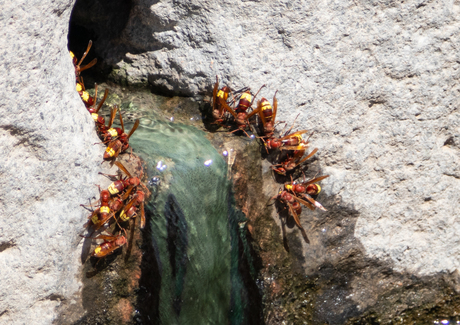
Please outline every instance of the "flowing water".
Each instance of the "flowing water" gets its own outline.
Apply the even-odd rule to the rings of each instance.
[[[143,269],[142,277],[150,278],[141,282],[150,283],[142,297],[143,303],[149,306],[143,312],[153,324],[249,324],[250,311],[257,302],[250,301],[251,294],[246,287],[245,282],[254,283],[255,274],[246,240],[245,216],[241,212],[235,209],[231,183],[227,173],[227,158],[216,150],[205,136],[204,132],[190,125],[165,120],[152,111],[133,108],[130,113],[141,117],[141,125],[130,140],[131,145],[136,153],[144,160],[152,194],[145,207],[148,222],[147,229],[148,236],[146,254],[150,254],[148,267]],[[131,123],[125,126],[129,131]],[[259,314],[255,309],[251,313]]]
[[[419,280],[410,275],[393,272],[383,263],[362,258],[360,254],[348,255],[350,251],[360,252],[360,248],[353,235],[358,212],[340,205],[334,197],[322,196],[322,203],[328,207],[328,214],[310,217],[309,237],[318,242],[304,250],[295,228],[281,239],[278,228],[267,205],[279,185],[272,179],[268,162],[262,165],[257,144],[248,138],[204,132],[198,104],[186,99],[155,96],[147,92],[134,92],[112,87],[107,104],[120,104],[128,131],[135,119],[140,117],[141,125],[129,141],[136,152],[144,160],[152,194],[146,203],[147,225],[137,245],[142,245],[143,252],[139,283],[130,280],[140,273],[125,271],[134,269],[130,263],[108,263],[107,272],[102,272],[93,278],[92,286],[86,287],[86,309],[91,311],[78,324],[112,324],[120,310],[137,324],[324,324],[378,324],[383,316],[382,322],[416,324],[420,323],[449,324],[458,323],[457,313],[460,300],[443,278],[427,278]],[[351,283],[360,283],[375,297],[384,297],[368,311],[359,309],[369,296],[364,295],[348,300],[354,293]],[[248,238],[245,215],[236,209],[232,183],[238,192],[238,206],[242,208],[250,219],[249,225],[262,258],[258,257],[247,242]],[[225,148],[238,142],[246,145],[234,148],[239,154],[232,169],[233,157],[224,155]],[[123,309],[126,298],[134,297],[131,304],[138,310]],[[380,289],[373,284],[379,281],[388,282],[388,288]],[[347,263],[331,264],[340,255]],[[341,229],[337,236],[325,229]],[[397,312],[415,302],[413,306],[403,313]],[[126,288],[130,285],[135,288],[132,296]],[[284,240],[289,243],[290,250],[285,249]],[[314,174],[320,170],[320,166],[311,170]],[[260,291],[256,283],[257,274],[259,278]],[[269,195],[264,198],[264,189]],[[120,270],[125,270],[120,279]],[[234,173],[233,180],[229,170]],[[112,307],[112,313],[106,313]]]

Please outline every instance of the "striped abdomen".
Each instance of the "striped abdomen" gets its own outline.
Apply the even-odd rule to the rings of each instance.
[[[251,93],[248,91],[246,92],[244,92],[241,96],[238,105],[236,109],[240,111],[246,111],[249,107],[251,105],[252,97]]]

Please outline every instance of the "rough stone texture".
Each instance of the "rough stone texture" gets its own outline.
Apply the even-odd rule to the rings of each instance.
[[[207,136],[219,152],[228,151],[228,176],[233,179],[237,205],[247,216],[248,241],[253,243],[257,253],[253,260],[260,275],[256,282],[260,288],[246,284],[252,294],[250,310],[253,317],[247,324],[259,324],[262,319],[268,324],[347,324],[389,324],[393,323],[422,324],[445,320],[460,321],[458,314],[460,299],[459,272],[435,274],[431,276],[421,276],[406,272],[397,272],[393,261],[367,257],[362,243],[355,236],[356,223],[359,218],[359,212],[348,206],[338,197],[321,193],[317,199],[329,210],[312,212],[304,208],[301,220],[310,240],[310,245],[305,245],[298,229],[282,204],[270,200],[288,178],[273,176],[269,165],[277,160],[278,152],[268,155],[259,141],[225,132],[207,132]],[[215,130],[216,126],[196,118],[200,109],[206,112],[206,105],[183,97],[168,98],[154,95],[144,90],[130,90],[112,85],[108,103],[121,107],[125,122],[141,118],[141,124],[151,128],[154,119],[170,120],[173,115],[175,123],[184,123],[205,129],[209,128]],[[94,301],[99,301],[99,308],[91,308],[78,324],[93,324],[95,320],[104,323],[103,319],[111,320],[107,323],[113,323],[116,316],[111,306],[121,294],[126,297],[126,292],[114,290],[107,284],[114,280],[112,275],[125,276],[118,267],[119,257],[114,257],[116,262],[110,265],[108,278],[101,274],[92,280],[97,288],[84,294],[85,305],[92,306]],[[143,263],[139,294],[136,307],[139,313],[134,314],[136,319],[148,319],[149,315],[154,314],[155,306],[148,303],[159,287],[157,276],[149,276],[156,262]],[[307,177],[311,177],[322,169],[322,160],[314,157],[303,168]],[[155,249],[145,251],[142,258],[155,260]],[[263,318],[259,313],[262,304],[264,311]],[[241,228],[242,233],[247,229]]]
[[[2,157],[0,164],[0,324],[51,324],[61,312],[82,309],[79,294],[81,288],[80,259],[81,247],[76,245],[82,240],[78,235],[88,214],[80,205],[98,194],[95,184],[104,185],[105,179],[98,177],[103,149],[92,144],[98,141],[94,128],[94,124],[75,90],[75,79],[74,70],[67,48],[67,38],[68,24],[73,1],[42,1],[0,1],[0,67],[0,108],[2,115],[0,122],[0,150]]]
[[[98,51],[108,65],[114,65],[113,78],[132,84],[145,84],[147,80],[155,87],[185,95],[209,94],[216,74],[236,88],[247,85],[255,89],[267,83],[261,95],[271,99],[277,88],[280,109],[278,119],[291,122],[300,113],[296,127],[317,132],[311,142],[320,149],[319,156],[324,172],[332,176],[323,182],[325,193],[360,213],[353,232],[362,244],[368,257],[391,261],[395,270],[424,275],[457,270],[460,264],[458,229],[460,225],[456,219],[459,195],[457,189],[460,175],[458,162],[460,138],[457,107],[459,58],[458,49],[460,24],[457,17],[460,8],[458,2],[422,1],[341,1],[337,2],[277,1],[163,1],[133,1],[130,15],[121,31],[110,39],[99,33]],[[105,21],[93,19],[88,28],[103,30]]]

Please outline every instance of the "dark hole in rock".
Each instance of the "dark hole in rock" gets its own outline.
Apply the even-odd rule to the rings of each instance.
[[[444,146],[451,146],[455,144],[454,137],[450,136],[452,137],[450,137],[444,142]]]
[[[82,64],[83,67],[97,57],[97,65],[81,73],[87,88],[93,88],[94,83],[101,83],[109,80],[121,85],[139,88],[148,87],[152,93],[170,97],[178,95],[185,96],[191,96],[196,95],[186,91],[182,91],[171,88],[170,81],[161,79],[163,77],[156,75],[147,75],[132,83],[123,69],[119,69],[117,63],[122,61],[128,64],[133,63],[127,53],[135,54],[146,53],[164,48],[170,48],[170,46],[154,38],[151,34],[157,31],[172,30],[174,24],[163,26],[154,15],[147,12],[142,14],[149,16],[148,26],[143,26],[144,22],[139,16],[139,10],[144,11],[143,6],[150,7],[155,1],[151,0],[149,4],[137,4],[131,0],[96,1],[84,0],[77,0],[71,14],[69,25],[68,47],[76,56],[79,61],[87,47],[89,40],[93,41],[92,47]]]
[[[101,82],[107,80],[108,75],[112,69],[104,60],[107,56],[107,52],[120,37],[128,21],[133,5],[132,0],[95,1],[85,0],[77,0],[72,11],[69,24],[68,47],[76,56],[79,61],[87,47],[89,40],[93,41],[92,47],[82,64],[85,65],[95,58],[99,61],[94,67],[83,72],[82,75],[88,88],[92,88],[93,82]]]

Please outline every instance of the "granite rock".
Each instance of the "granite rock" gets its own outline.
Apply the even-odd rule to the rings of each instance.
[[[459,166],[458,162],[460,138],[457,107],[459,58],[458,49],[460,23],[456,17],[460,7],[456,2],[418,1],[351,1],[328,3],[300,1],[208,1],[162,0],[158,1],[133,1],[131,12],[117,36],[110,39],[101,34],[97,51],[113,69],[111,77],[129,84],[149,84],[164,91],[189,96],[209,95],[216,76],[234,88],[249,86],[256,90],[263,84],[267,85],[260,95],[270,99],[278,88],[279,119],[292,124],[297,114],[296,128],[316,131],[311,143],[319,149],[319,158],[323,163],[323,172],[332,176],[323,182],[325,193],[341,199],[343,203],[359,212],[355,233],[369,257],[393,261],[395,270],[427,275],[443,271],[454,272],[460,265],[457,230],[460,226],[455,212],[458,207]]]
[[[80,255],[81,251],[79,234],[88,214],[80,205],[99,195],[95,184],[104,184],[99,174],[103,148],[92,144],[98,141],[92,120],[75,90],[75,79],[74,70],[67,48],[67,31],[73,1],[25,1],[13,2],[1,1],[0,26],[2,41],[0,45],[0,85],[2,117],[0,121],[0,150],[3,156],[0,165],[0,282],[0,324],[51,324],[59,314],[73,306],[80,309],[81,269]]]

